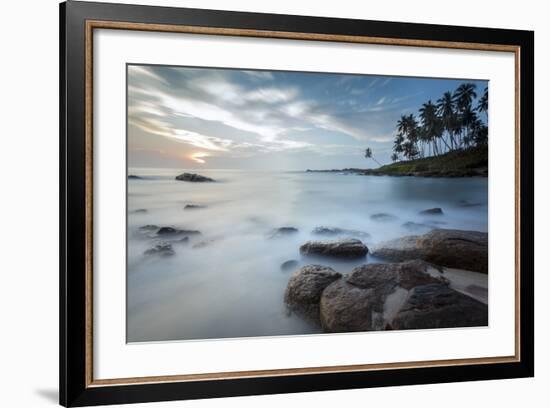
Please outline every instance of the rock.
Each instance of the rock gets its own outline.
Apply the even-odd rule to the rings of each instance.
[[[377,214],[372,214],[370,217],[373,221],[384,222],[392,221],[397,220],[397,217],[393,215],[386,213],[375,213]]]
[[[174,241],[172,241],[172,242],[180,244],[185,244],[189,243],[189,236],[185,236],[181,238]]]
[[[409,236],[381,243],[372,249],[371,254],[377,257],[397,261],[420,259],[442,266],[480,272],[488,274],[488,234],[483,232],[443,229],[435,229],[423,235]]]
[[[420,212],[419,214],[424,215],[443,215],[443,212],[441,208],[429,208],[431,209],[426,209]]]
[[[351,273],[326,288],[321,297],[320,304],[320,320],[324,330],[329,332],[381,330],[386,328],[399,308],[404,302],[410,290],[416,286],[430,284],[439,284],[448,285],[448,282],[437,268],[425,262],[416,260],[402,263],[382,264],[367,264],[354,268]]]
[[[344,332],[365,331],[372,330],[372,309],[373,303],[371,300],[372,290],[366,290],[358,288],[348,283],[345,280],[341,279],[330,285],[323,291],[319,308],[321,325],[326,332]]]
[[[183,230],[177,229],[173,227],[162,227],[158,229],[157,234],[159,236],[176,236],[183,235],[187,236],[192,235],[197,235],[201,234],[200,231],[196,230]]]
[[[142,232],[156,232],[160,229],[159,228],[157,225],[153,225],[149,224],[151,225],[147,225],[139,227],[139,231]]]
[[[286,271],[292,269],[294,269],[297,265],[298,267],[298,261],[296,260],[287,260],[280,265],[281,270]]]
[[[212,244],[216,240],[212,239],[211,240],[207,240],[201,241],[197,243],[192,246],[193,249],[201,249],[206,247]]]
[[[458,204],[459,207],[467,208],[470,207],[476,207],[481,206],[484,204],[480,202],[473,202],[466,200],[460,200]]]
[[[284,297],[285,302],[289,309],[299,313],[311,319],[319,321],[319,302],[324,289],[333,282],[343,276],[329,267],[317,265],[306,265],[292,274],[287,285]]]
[[[195,182],[212,182],[216,181],[211,178],[197,174],[191,173],[184,173],[175,177],[175,179],[180,181]]]
[[[146,209],[137,209],[133,211],[132,212],[132,213],[137,214],[147,213],[149,211]]]
[[[208,207],[204,205],[191,204],[187,204],[186,206],[185,204],[184,210],[204,209]]]
[[[405,303],[390,323],[392,329],[418,329],[461,327],[488,326],[488,309],[486,305],[456,291],[443,284],[434,283],[414,287]]]
[[[334,227],[320,226],[315,228],[311,232],[312,234],[330,236],[347,235],[359,237],[367,237],[371,236],[368,233],[360,231],[340,228],[338,227]]]
[[[272,230],[269,235],[270,238],[277,238],[297,233],[298,229],[294,227],[290,227],[286,226],[284,227],[280,227]]]
[[[163,256],[161,257],[171,256],[175,254],[175,252],[172,247],[171,243],[161,241],[156,243],[150,248],[145,251],[144,250],[144,255],[149,256]]]
[[[300,253],[303,255],[314,255],[330,257],[351,259],[365,257],[368,252],[368,248],[360,240],[352,238],[348,238],[344,239],[319,241],[309,241],[300,246]]]
[[[142,179],[142,177],[135,175],[128,175],[128,177],[126,177],[130,180],[135,179]]]

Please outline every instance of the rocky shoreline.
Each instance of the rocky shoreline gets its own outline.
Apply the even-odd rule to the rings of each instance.
[[[314,239],[301,241],[300,227],[289,225],[265,230],[264,239],[277,245],[277,240],[300,239],[301,244],[294,249],[299,256],[294,259],[290,257],[279,265],[281,272],[290,274],[284,293],[281,297],[288,311],[316,324],[325,332],[344,332],[486,326],[488,322],[488,289],[487,285],[488,263],[488,234],[484,232],[434,228],[446,214],[440,207],[421,210],[418,215],[431,218],[432,225],[407,222],[401,225],[408,230],[425,232],[421,234],[409,235],[371,245],[371,235],[365,231],[322,225],[309,230],[308,236]],[[180,251],[197,250],[218,244],[224,236],[203,236],[201,231],[180,226],[147,224],[133,231],[135,237],[148,242],[142,256],[151,260],[172,257]],[[370,214],[370,219],[377,223],[397,222],[399,217],[386,213]],[[203,183],[215,180],[196,174],[183,173],[176,180]],[[199,203],[186,203],[182,210],[208,212],[210,206]],[[336,269],[346,264],[355,266],[349,273],[343,273]],[[147,214],[147,209],[141,208],[130,213],[134,214]],[[468,207],[479,203],[464,202]]]
[[[379,244],[371,251],[357,239],[308,242],[300,248],[303,255],[316,255],[354,258],[369,253],[391,263],[366,263],[353,269],[351,273],[343,274],[321,264],[309,264],[295,271],[289,279],[284,298],[289,310],[319,324],[325,332],[342,332],[486,326],[488,322],[487,291],[486,281],[479,275],[487,273],[487,234],[481,232],[437,229],[420,236],[409,236]],[[312,247],[317,249],[312,252],[308,250]]]
[[[438,170],[410,171],[398,171],[380,168],[376,169],[363,169],[351,168],[339,169],[319,170],[307,169],[306,173],[331,173],[352,174],[366,176],[382,176],[405,177],[429,177],[450,178],[473,177],[488,177],[488,167],[480,167],[482,168],[462,169],[454,169],[450,170],[446,169]]]

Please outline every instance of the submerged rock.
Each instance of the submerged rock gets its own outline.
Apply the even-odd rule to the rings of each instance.
[[[173,249],[171,244],[167,242],[161,242],[163,241],[155,243],[155,244],[150,248],[145,251],[144,250],[144,255],[149,256],[163,256],[161,257],[171,256],[175,254],[175,252]]]
[[[188,210],[203,209],[204,209],[208,207],[204,205],[192,204],[187,204],[186,206],[185,204],[184,210]]]
[[[365,257],[368,252],[368,248],[360,240],[352,238],[348,238],[344,239],[319,241],[309,241],[300,246],[300,253],[303,255],[314,255],[330,257],[351,259]]]
[[[137,214],[147,213],[149,211],[146,209],[137,209],[133,211],[132,212],[132,213]]]
[[[128,177],[126,177],[130,180],[135,179],[142,179],[142,177],[135,175],[128,175]]]
[[[424,215],[443,215],[443,212],[441,208],[429,208],[431,209],[426,209],[420,212],[419,214]]]
[[[179,229],[172,227],[162,227],[158,229],[157,234],[159,236],[177,236],[182,235],[186,236],[195,235],[200,235],[201,233],[200,231],[196,230],[185,230]]]
[[[191,173],[184,173],[175,177],[175,179],[180,181],[195,182],[214,182],[215,180],[211,178],[197,174]]]
[[[277,238],[297,233],[300,231],[296,228],[294,227],[284,226],[286,227],[281,227],[274,229],[269,233],[269,237],[272,238]]]
[[[321,295],[324,289],[333,282],[343,276],[329,267],[318,265],[306,265],[293,273],[288,282],[284,297],[285,302],[289,309],[299,313],[313,320],[318,320],[319,316],[319,303]]]
[[[367,237],[371,236],[368,233],[361,231],[341,228],[337,227],[320,226],[315,228],[311,231],[312,234],[330,236],[347,235],[359,237]]]
[[[375,213],[377,214],[373,214],[370,216],[371,220],[381,222],[385,222],[397,220],[397,217],[391,214],[385,213]]]
[[[285,271],[288,270],[293,269],[298,266],[298,261],[296,260],[287,260],[280,265],[281,270]]]
[[[371,254],[377,257],[397,261],[420,259],[439,265],[466,270],[488,273],[488,234],[483,232],[443,229],[435,229],[423,235],[409,236],[381,243],[372,249]]]

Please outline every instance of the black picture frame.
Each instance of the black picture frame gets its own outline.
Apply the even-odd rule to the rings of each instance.
[[[128,403],[329,390],[527,377],[534,376],[534,88],[534,32],[528,31],[312,17],[114,4],[68,1],[60,5],[60,258],[60,403],[65,406],[79,406]],[[88,342],[87,311],[90,302],[85,269],[87,253],[87,211],[86,156],[89,152],[86,143],[86,23],[93,20],[104,21],[204,27],[345,36],[365,36],[376,38],[503,45],[518,47],[521,69],[519,75],[519,130],[522,141],[517,151],[516,164],[520,171],[519,188],[516,199],[520,201],[518,246],[522,247],[517,265],[520,269],[519,282],[519,360],[506,363],[446,365],[361,371],[334,372],[226,379],[125,384],[90,384],[87,371]]]

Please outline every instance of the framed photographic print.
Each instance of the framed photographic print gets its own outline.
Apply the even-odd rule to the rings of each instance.
[[[534,32],[523,31],[67,1],[61,5],[60,140],[61,225],[60,280],[60,404],[78,406],[522,377],[534,375],[533,320],[533,198]]]

